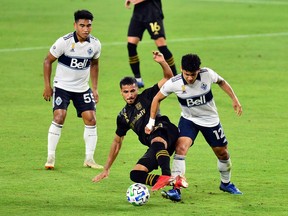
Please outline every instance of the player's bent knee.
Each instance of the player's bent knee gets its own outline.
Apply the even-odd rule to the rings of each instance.
[[[228,160],[230,157],[229,153],[226,147],[214,147],[213,150],[215,154],[219,160]]]
[[[176,154],[182,155],[186,155],[188,151],[190,146],[188,145],[182,144],[184,145],[181,144],[176,146],[176,151],[175,149]]]

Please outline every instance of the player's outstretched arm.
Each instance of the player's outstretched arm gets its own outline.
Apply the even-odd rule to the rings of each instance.
[[[107,159],[106,163],[104,167],[104,170],[99,174],[95,176],[92,180],[94,182],[98,182],[103,179],[108,177],[110,172],[110,169],[118,154],[121,148],[124,137],[120,137],[117,135],[115,135],[113,142],[110,149],[110,152]]]
[[[153,51],[153,58],[155,62],[159,63],[163,70],[163,77],[158,83],[158,87],[161,88],[165,82],[171,78],[172,76],[173,78],[173,73],[170,67],[166,61],[163,55],[163,54],[158,51]]]
[[[218,83],[218,84],[229,96],[232,100],[232,105],[236,114],[239,116],[243,113],[242,107],[237,97],[232,88],[227,81],[223,80]]]

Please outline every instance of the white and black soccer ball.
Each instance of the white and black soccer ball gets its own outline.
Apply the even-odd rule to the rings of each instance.
[[[150,194],[148,188],[143,184],[139,183],[135,183],[130,186],[129,186],[127,190],[126,195],[128,202],[135,206],[140,206],[145,204],[148,200],[150,196]]]

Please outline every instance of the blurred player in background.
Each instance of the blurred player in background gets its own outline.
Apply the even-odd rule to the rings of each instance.
[[[54,43],[44,61],[44,88],[43,97],[48,102],[53,95],[53,119],[48,132],[48,157],[45,166],[46,169],[54,169],[55,161],[55,151],[60,138],[63,125],[67,114],[67,110],[71,99],[77,111],[77,116],[82,118],[85,125],[84,130],[84,137],[86,152],[84,166],[98,169],[104,167],[94,162],[94,154],[97,142],[96,112],[96,104],[99,100],[98,95],[98,77],[99,67],[98,63],[101,52],[101,44],[99,40],[91,35],[93,17],[92,13],[86,10],[79,10],[74,13],[74,25],[75,31],[60,38]],[[52,88],[51,83],[52,65],[58,58],[58,62]],[[92,89],[89,86],[89,80],[91,76]]]
[[[149,33],[152,40],[153,39],[159,51],[163,54],[166,61],[170,67],[174,76],[177,74],[173,56],[167,46],[166,42],[164,25],[163,21],[164,17],[163,13],[162,8],[161,0],[125,0],[125,4],[126,8],[130,8],[131,2],[134,6],[133,13],[130,22],[128,30],[128,42],[127,46],[129,58],[129,63],[133,73],[138,83],[138,87],[140,88],[144,87],[144,83],[140,71],[140,62],[139,57],[137,52],[137,48],[138,42],[142,40],[143,34],[146,29]]]
[[[182,57],[181,66],[182,73],[172,78],[165,83],[152,101],[150,117],[153,122],[160,106],[160,102],[172,93],[176,94],[182,110],[178,127],[180,132],[180,136],[176,144],[176,148],[172,168],[172,176],[184,175],[186,170],[185,163],[185,157],[189,149],[193,144],[199,132],[201,132],[217,157],[217,164],[221,179],[220,190],[233,194],[243,194],[234,184],[230,182],[232,165],[229,153],[227,148],[228,142],[224,133],[213,97],[212,90],[212,84],[218,84],[221,89],[223,89],[232,100],[232,104],[236,114],[240,116],[242,113],[242,107],[238,99],[231,86],[220,76],[210,68],[200,68],[201,61],[197,54],[187,54]],[[162,194],[168,198],[178,197],[181,190],[174,188]],[[149,122],[144,130],[148,135],[153,128],[153,124]]]
[[[151,103],[154,97],[158,93],[159,89],[173,74],[169,66],[160,52],[156,51],[153,54],[154,60],[160,64],[163,70],[163,78],[156,84],[152,87],[146,89],[140,94],[138,94],[139,89],[138,88],[136,79],[132,77],[124,77],[120,82],[121,93],[126,103],[125,107],[119,112],[117,119],[117,127],[115,136],[111,146],[107,161],[104,167],[104,171],[93,178],[94,183],[109,176],[110,169],[118,154],[121,148],[123,140],[128,131],[131,129],[136,133],[140,142],[144,145],[148,146],[148,150],[146,152],[139,160],[132,171],[130,173],[130,179],[137,183],[141,183],[152,186],[152,191],[158,190],[167,185],[176,184],[185,187],[187,187],[180,177],[178,178],[171,179],[170,156],[174,153],[176,141],[178,137],[178,129],[166,116],[162,116],[158,113],[155,120],[155,130],[149,135],[146,134],[144,130],[149,119]],[[150,173],[153,169],[158,169],[158,165],[161,169],[162,176]],[[132,143],[131,148],[135,148]]]

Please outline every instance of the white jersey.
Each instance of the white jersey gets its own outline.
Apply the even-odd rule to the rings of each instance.
[[[90,35],[85,42],[80,43],[76,35],[76,32],[72,32],[58,39],[53,45],[50,49],[50,53],[55,57],[58,58],[58,62],[54,79],[54,86],[68,91],[75,92],[84,92],[89,89],[90,67],[90,63],[91,59],[99,59],[101,52],[101,45],[100,41],[96,38]]]
[[[219,117],[211,89],[211,84],[215,83],[220,80],[224,79],[211,69],[209,68],[202,68],[195,81],[193,84],[188,84],[182,76],[182,74],[178,74],[167,81],[162,87],[160,91],[163,95],[167,96],[172,93],[176,93],[181,109],[182,109],[181,116],[193,122],[198,125],[206,127],[211,127],[215,126],[220,122]]]

